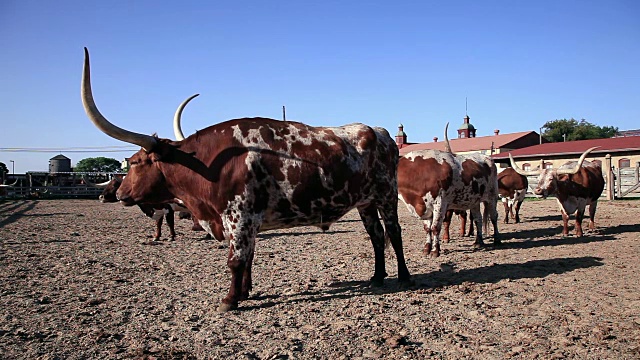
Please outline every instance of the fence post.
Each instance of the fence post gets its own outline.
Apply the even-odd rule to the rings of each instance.
[[[612,161],[612,157],[610,154],[606,154],[605,159],[605,165],[604,170],[605,168],[606,188],[606,200],[615,200],[614,189],[614,184],[613,173],[611,165]]]
[[[621,169],[619,166],[617,169],[617,181],[616,185],[617,193],[618,195],[622,194],[622,182],[621,173]]]
[[[640,162],[636,162],[635,175],[635,182],[636,184],[640,182]]]

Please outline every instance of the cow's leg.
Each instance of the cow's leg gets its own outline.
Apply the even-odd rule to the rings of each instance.
[[[523,202],[523,200],[520,200],[516,202],[515,207],[515,223],[519,223],[520,222],[519,211]]]
[[[582,237],[583,235],[582,225],[582,221],[584,217],[585,208],[583,206],[582,208],[578,208],[575,215],[575,228],[576,236],[578,237]]]
[[[504,223],[509,223],[509,219],[511,212],[511,208],[509,202],[510,201],[506,198],[503,198],[501,199],[504,206],[505,212]]]
[[[385,240],[388,239],[393,247],[397,259],[398,277],[399,285],[403,286],[412,285],[413,283],[408,269],[406,265],[403,249],[401,233],[401,228],[399,224],[397,208],[397,201],[394,199],[387,205],[378,209],[383,221],[385,229]]]
[[[159,241],[161,236],[161,229],[163,221],[163,217],[162,215],[155,218],[155,226],[156,224],[155,232],[154,236],[153,241]]]
[[[473,213],[470,210],[469,215],[469,231],[468,236],[470,237],[474,236],[475,232],[475,228],[474,230],[475,225]],[[466,216],[466,211],[465,214]]]
[[[563,229],[562,234],[563,236],[567,236],[569,235],[568,226],[569,216],[566,211],[562,210],[561,213],[562,213],[563,223]]]
[[[470,212],[472,219],[472,223],[475,224],[476,230],[477,230],[476,239],[474,243],[474,247],[478,248],[484,246],[484,243],[482,237],[482,215],[480,211],[480,203],[470,208]]]
[[[244,300],[248,299],[250,295],[250,291],[252,290],[252,264],[254,256],[255,250],[253,249],[250,254],[248,262],[243,272],[242,287],[240,298],[240,300]]]
[[[370,237],[371,242],[373,246],[375,262],[375,267],[374,274],[370,281],[372,286],[378,287],[383,285],[384,279],[387,275],[385,267],[384,251],[385,245],[385,236],[383,227],[378,218],[378,210],[374,204],[370,204],[358,208],[360,216],[366,230]]]
[[[423,254],[428,256],[431,252],[433,247],[433,242],[434,242],[431,229],[432,219],[424,219],[423,222],[423,227],[425,231],[426,235],[426,240],[425,245],[423,249]]]
[[[222,301],[217,311],[224,312],[238,308],[238,302],[249,297],[248,291],[251,287],[250,268],[251,266],[250,261],[252,260],[255,247],[255,239],[257,234],[257,230],[260,226],[261,220],[257,217],[243,217],[234,222],[232,218],[229,220],[232,230],[227,264],[231,273],[231,282],[229,292]],[[250,276],[244,277],[248,274]]]
[[[595,216],[597,205],[597,200],[592,202],[591,203],[589,206],[589,217],[590,219],[588,227],[589,230],[595,230],[596,227],[595,222]]]
[[[487,215],[492,224],[493,228],[493,233],[494,245],[502,243],[501,241],[497,223],[498,223],[498,215],[497,206],[496,202],[492,201],[487,201],[489,202],[484,202],[484,208],[485,210],[483,216],[483,222],[485,226],[485,231],[488,236],[488,221],[484,220]]]
[[[433,246],[429,255],[433,258],[439,257],[441,249],[440,246],[440,241],[439,237],[446,211],[442,211],[447,207],[444,204],[440,207],[434,207],[433,214],[433,220],[430,228],[431,232],[432,242]]]
[[[196,217],[192,215],[191,218],[193,222],[193,224],[191,230],[194,231],[204,231],[204,229],[199,222],[199,221]]]
[[[467,219],[467,215],[466,211],[459,211],[458,213],[459,219],[461,223],[460,234],[461,238],[465,236],[465,232]]]
[[[448,243],[450,240],[450,225],[454,211],[452,210],[447,210],[444,217],[442,229],[443,229],[443,236],[442,238],[443,242]],[[463,228],[463,232],[462,236],[464,236],[464,230]]]
[[[167,225],[169,227],[170,233],[170,241],[174,241],[176,236],[174,218],[174,210],[169,206],[167,206],[166,212],[165,216]]]

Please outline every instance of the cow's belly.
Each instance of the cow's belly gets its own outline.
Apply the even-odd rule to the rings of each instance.
[[[439,195],[434,198],[429,194],[421,198],[414,199],[415,203],[407,200],[399,192],[398,198],[403,201],[412,216],[424,220],[433,219],[434,209],[441,208],[442,204],[442,199]]]
[[[583,212],[587,203],[587,199],[585,198],[577,197],[573,196],[569,196],[563,202],[557,198],[561,211],[569,215],[574,214],[577,210],[581,209]]]
[[[352,206],[324,207],[316,209],[309,213],[294,207],[285,213],[270,211],[266,212],[260,227],[260,231],[289,228],[301,226],[317,226],[328,229],[333,224],[357,206],[353,205]]]

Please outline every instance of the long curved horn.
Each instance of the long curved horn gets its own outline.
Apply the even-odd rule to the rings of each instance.
[[[156,144],[156,140],[154,137],[129,131],[116,126],[109,122],[99,111],[94,101],[92,93],[90,77],[90,66],[88,49],[85,46],[84,50],[85,54],[84,63],[81,86],[81,96],[84,108],[88,116],[97,128],[109,136],[122,141],[138,145],[150,152]]]
[[[557,174],[567,174],[569,175],[577,173],[580,169],[585,159],[590,152],[600,147],[596,146],[586,150],[581,156],[578,161],[574,168],[570,169],[559,169],[557,170]]]
[[[8,187],[12,187],[16,185],[18,181],[18,179],[17,179],[13,182],[15,183],[9,184],[0,184],[0,187],[4,188]]]
[[[185,139],[184,135],[181,128],[181,116],[184,109],[189,102],[200,94],[195,94],[188,98],[180,104],[175,114],[173,123],[174,133],[176,140],[181,141]]]
[[[449,152],[449,153],[453,154],[452,150],[451,149],[448,137],[448,128],[449,122],[447,122],[445,128],[444,134],[445,142],[445,151]]]
[[[534,175],[538,175],[542,172],[539,170],[523,170],[518,167],[513,158],[511,154],[509,152],[509,156],[512,168],[519,174],[525,176]]]
[[[82,178],[86,185],[93,187],[102,189],[107,187],[111,180],[101,183],[94,183],[89,180],[85,175],[82,175]]]

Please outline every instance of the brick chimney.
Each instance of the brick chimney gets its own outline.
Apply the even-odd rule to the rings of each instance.
[[[501,131],[499,129],[495,129],[494,131],[494,135],[497,135],[495,136],[499,135],[499,131]]]
[[[433,137],[433,141],[436,142],[438,142],[438,137],[436,136],[437,137]]]
[[[398,132],[395,137],[396,143],[400,148],[402,145],[407,143],[407,136],[405,132],[403,130],[403,124],[399,124],[398,128]]]

